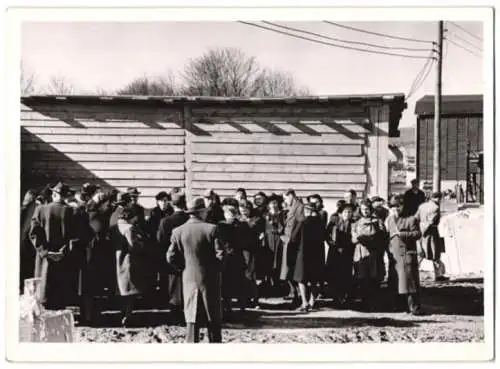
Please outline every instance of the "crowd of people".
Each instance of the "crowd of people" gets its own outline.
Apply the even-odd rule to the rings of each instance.
[[[231,319],[235,309],[260,308],[262,295],[282,292],[292,307],[305,313],[315,309],[320,296],[330,301],[333,309],[359,304],[362,309],[372,311],[379,301],[380,286],[386,282],[393,298],[393,311],[404,310],[416,315],[422,312],[419,299],[419,263],[424,257],[434,262],[436,279],[444,278],[440,256],[444,246],[438,232],[441,194],[435,193],[427,199],[415,180],[404,195],[392,195],[387,203],[380,197],[358,199],[354,190],[347,191],[343,200],[338,200],[336,211],[329,216],[324,208],[321,196],[315,193],[301,200],[291,188],[281,195],[259,192],[249,199],[244,188],[236,189],[234,196],[222,199],[211,189],[186,205],[186,196],[179,187],[156,194],[157,207],[145,210],[138,201],[141,192],[135,187],[123,192],[103,190],[94,184],[86,183],[76,192],[61,182],[54,186],[49,185],[40,193],[28,190],[21,207],[20,290],[22,294],[24,279],[34,277],[41,278],[40,299],[46,309],[63,309],[78,300],[80,308],[80,324],[99,325],[100,312],[95,300],[105,294],[121,298],[122,325],[128,325],[138,296],[151,297],[156,304],[167,306],[173,313],[185,318],[188,327],[187,338],[189,342],[197,342],[200,324],[208,324],[210,341],[220,343],[220,324],[225,319]]]

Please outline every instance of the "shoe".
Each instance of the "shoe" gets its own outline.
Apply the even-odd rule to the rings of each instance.
[[[435,278],[435,282],[442,282],[449,281],[450,278],[448,277],[442,276],[437,277]]]
[[[309,305],[305,305],[307,306],[301,306],[296,309],[296,311],[302,312],[306,312],[310,311],[310,309]]]

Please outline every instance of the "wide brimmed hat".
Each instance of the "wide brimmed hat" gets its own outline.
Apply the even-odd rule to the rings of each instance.
[[[128,193],[124,192],[121,192],[116,195],[116,204],[121,205],[122,205],[130,201],[130,196]]]
[[[138,190],[137,187],[129,187],[128,189],[127,187],[126,193],[130,195],[128,196],[137,196],[141,194]]]
[[[196,214],[205,209],[205,203],[204,199],[200,197],[197,197],[192,200],[188,204],[186,213],[191,214]]]
[[[86,183],[82,185],[81,192],[83,195],[87,195],[92,196],[100,187],[99,185],[88,183]]]
[[[65,196],[68,195],[69,191],[69,187],[62,182],[59,182],[53,187],[49,189],[53,192],[59,193],[61,196]]]
[[[157,201],[162,200],[168,199],[167,200],[170,198],[169,194],[165,191],[160,191],[155,197],[155,198]]]

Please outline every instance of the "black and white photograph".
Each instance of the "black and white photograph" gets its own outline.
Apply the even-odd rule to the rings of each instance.
[[[293,360],[299,356],[279,347],[309,347],[329,343],[339,356],[324,354],[324,361],[334,361],[367,348],[377,360],[431,360],[425,344],[456,344],[436,353],[436,357],[487,360],[493,357],[493,54],[493,8],[428,8],[360,9],[228,9],[194,9],[191,18],[187,9],[95,9],[95,14],[75,8],[65,10],[8,9],[13,29],[9,59],[16,94],[10,97],[5,160],[9,211],[5,233],[10,233],[6,273],[9,340],[12,346],[11,361],[36,361],[33,355],[58,346],[64,351],[84,345],[77,355],[64,360],[98,360],[91,351],[98,346],[103,357],[118,344],[140,344],[141,349],[178,351],[177,361],[190,361],[199,348],[221,353],[220,344],[260,344],[253,350],[276,350],[275,359]],[[113,359],[137,361],[140,354],[129,352]],[[408,354],[392,345],[414,343]],[[267,361],[252,354],[231,359]],[[156,356],[157,360],[170,361],[173,356]],[[220,353],[213,360],[227,361]]]

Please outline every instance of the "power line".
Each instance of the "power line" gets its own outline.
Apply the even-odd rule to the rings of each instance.
[[[446,38],[444,39],[451,43],[463,49],[476,56],[477,57],[481,58],[481,55],[479,55],[475,52],[460,44],[448,38]]]
[[[480,37],[472,33],[456,23],[451,21],[448,22],[452,24],[456,27],[469,35],[474,38],[480,41],[482,41],[484,40]]]
[[[350,26],[348,26],[333,22],[329,21],[322,21],[328,24],[347,29],[355,31],[373,35],[384,37],[388,38],[401,40],[408,41],[424,43],[430,43],[435,44],[435,42],[427,40],[417,39],[413,38],[409,38],[381,33],[370,31],[363,29]]]
[[[366,53],[386,55],[403,57],[405,58],[422,59],[426,59],[428,56],[423,56],[403,54],[393,53],[381,51],[370,50],[359,48],[342,45],[332,43],[318,40],[298,35],[293,34],[283,31],[248,22],[238,21],[240,23],[256,27],[270,31],[278,33],[292,37],[324,45],[329,46],[351,50],[364,52]]]
[[[429,58],[422,69],[417,77],[419,76],[421,78],[416,78],[413,83],[408,93],[407,98],[408,99],[415,93],[417,92],[424,83],[429,75],[432,69],[435,60],[431,58]]]
[[[397,47],[376,44],[357,41],[347,40],[331,37],[316,33],[300,29],[287,26],[281,25],[271,22],[265,21],[261,22],[272,26],[277,27],[291,31],[298,32],[334,41],[340,42],[360,45],[385,49],[399,50],[408,51],[429,51],[430,49],[417,48]]]
[[[479,47],[473,43],[456,34],[452,32],[448,31],[447,34],[449,34],[453,36],[457,39],[462,41],[471,46],[479,51],[482,51],[482,48]]]

